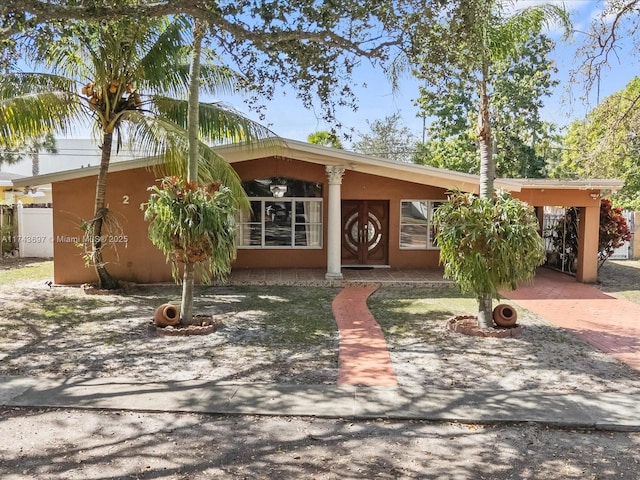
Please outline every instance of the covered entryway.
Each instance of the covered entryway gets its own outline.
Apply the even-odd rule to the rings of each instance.
[[[351,265],[368,266],[377,265],[388,265],[389,202],[381,200],[344,200],[342,204],[342,265]]]

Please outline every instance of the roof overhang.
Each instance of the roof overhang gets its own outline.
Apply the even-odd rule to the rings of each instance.
[[[399,162],[334,148],[326,147],[290,139],[269,139],[254,145],[238,144],[216,147],[216,152],[231,164],[239,162],[271,157],[279,157],[328,166],[339,166],[348,170],[447,189],[457,189],[468,192],[479,192],[479,176],[421,165]],[[619,180],[559,180],[537,179],[514,179],[496,178],[495,188],[513,192],[518,192],[529,189],[554,189],[602,190],[615,191],[621,189],[624,183]],[[99,171],[99,165],[72,170],[12,180],[13,185],[19,187],[34,187],[62,181],[97,175]],[[112,162],[109,166],[109,173],[140,168],[150,168],[161,163],[161,157],[147,157],[137,159]]]
[[[594,179],[572,180],[546,179],[514,179],[513,181],[521,184],[522,189],[543,189],[566,190],[597,190],[606,191],[614,193],[623,188],[624,184],[624,180],[614,179]]]

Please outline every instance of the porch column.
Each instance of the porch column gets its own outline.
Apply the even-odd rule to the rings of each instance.
[[[599,218],[600,217],[600,200],[593,206],[579,208],[578,261],[576,276],[577,281],[584,283],[594,283],[597,281],[598,259]]]
[[[345,167],[333,166],[326,166],[326,171],[329,186],[328,193],[328,210],[327,233],[327,267],[326,278],[330,280],[333,279],[342,279],[343,277],[341,270],[341,232],[342,228],[341,221],[341,188],[342,178],[345,171]]]

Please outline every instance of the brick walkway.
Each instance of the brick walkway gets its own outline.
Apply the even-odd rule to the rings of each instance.
[[[606,294],[594,286],[576,282],[574,278],[548,269],[539,269],[533,284],[525,285],[514,291],[503,292],[503,296],[531,311],[564,328],[606,353],[640,371],[640,305]]]
[[[389,386],[397,386],[397,382],[392,366],[385,339],[380,327],[370,312],[366,304],[367,298],[377,289],[376,285],[363,287],[346,287],[336,296],[332,304],[333,311],[339,330],[339,362],[338,385]]]

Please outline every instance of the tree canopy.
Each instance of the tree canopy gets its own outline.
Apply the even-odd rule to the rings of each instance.
[[[402,124],[402,120],[399,111],[382,119],[377,119],[372,121],[366,120],[370,130],[369,132],[358,132],[358,137],[353,144],[353,149],[358,152],[392,160],[402,162],[410,162],[416,147],[416,140],[415,136],[409,128]]]
[[[404,25],[407,35],[406,59],[418,78],[424,83],[421,93],[421,98],[432,99],[460,93],[461,83],[472,86],[476,93],[476,133],[479,156],[480,196],[491,199],[494,195],[493,184],[496,175],[495,160],[493,156],[493,126],[495,119],[491,116],[492,82],[500,80],[492,75],[501,62],[516,62],[530,39],[540,34],[542,27],[551,22],[560,21],[568,28],[568,17],[562,8],[548,4],[535,5],[521,10],[507,11],[509,3],[498,0],[458,0],[451,2],[439,12],[434,22],[421,22],[419,16],[407,17]]]
[[[117,148],[127,139],[135,144],[137,150],[148,156],[162,155],[173,173],[185,175],[187,166],[186,158],[190,143],[186,133],[188,118],[187,88],[190,83],[190,44],[191,23],[183,17],[136,19],[124,18],[99,22],[68,21],[63,23],[53,22],[41,26],[38,35],[19,38],[19,45],[24,49],[26,58],[41,70],[32,72],[13,72],[0,77],[0,141],[10,145],[45,133],[70,131],[77,121],[91,124],[100,136],[101,162],[97,182],[93,217],[83,225],[90,247],[86,257],[95,268],[101,288],[113,288],[118,284],[108,273],[102,254],[102,227],[109,219],[106,200],[107,174],[113,148]],[[195,151],[202,166],[199,175],[205,181],[220,181],[230,188],[235,199],[245,198],[241,183],[234,170],[208,146],[223,142],[246,141],[273,135],[269,130],[247,119],[226,105],[217,102],[200,105],[197,114]],[[200,81],[195,86],[210,93],[233,92],[241,87],[241,77],[229,69],[212,63],[214,57],[210,55],[202,66]]]
[[[640,98],[640,77],[635,77],[624,89],[607,97],[587,115],[585,119],[572,122],[564,140],[564,148],[561,162],[551,171],[551,176],[558,178],[622,178],[625,182],[624,188],[614,197],[616,204],[629,208],[640,209],[640,108],[634,105]]]
[[[551,94],[558,81],[552,78],[556,68],[547,56],[555,45],[547,36],[540,34],[529,38],[514,57],[495,62],[490,72],[490,115],[493,124],[496,173],[500,177],[542,177],[546,175],[545,149],[550,143],[555,142],[554,127],[540,118],[544,97]],[[443,96],[424,91],[419,101],[425,116],[433,119],[428,129],[429,140],[422,146],[414,157],[414,162],[466,172],[478,173],[479,169],[477,140],[475,136],[475,124],[479,100],[475,79],[461,76],[454,82],[450,82],[448,95]]]
[[[342,143],[339,137],[334,133],[327,131],[317,131],[308,135],[307,140],[309,143],[340,149],[344,148]]]
[[[90,19],[94,21],[128,18],[132,20],[182,15],[202,20],[209,30],[206,40],[223,59],[223,63],[240,72],[254,93],[248,100],[255,106],[272,97],[278,85],[292,85],[305,106],[310,106],[319,98],[323,117],[334,124],[336,107],[345,105],[355,108],[357,103],[350,80],[352,70],[365,58],[375,60],[384,59],[391,48],[398,44],[398,40],[381,28],[380,19],[391,16],[394,2],[387,0],[376,2],[362,2],[358,0],[319,3],[314,0],[257,2],[170,0],[95,0],[88,2],[61,0],[51,2],[44,0],[5,0],[0,6],[0,38],[4,39],[4,58],[10,58],[14,40],[25,32],[39,32],[42,27],[52,22],[63,22],[80,19]]]

